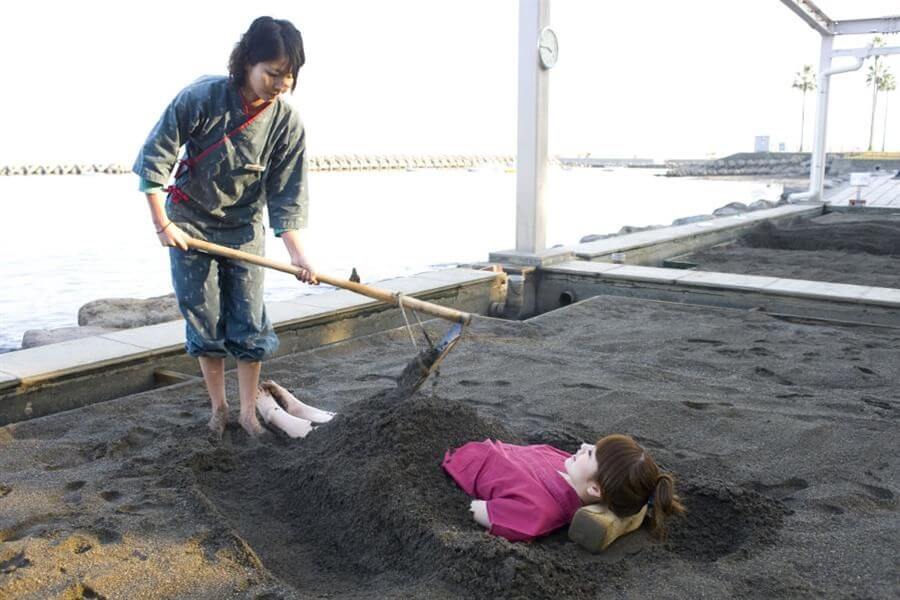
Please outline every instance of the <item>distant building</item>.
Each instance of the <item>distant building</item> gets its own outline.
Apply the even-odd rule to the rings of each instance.
[[[754,151],[757,152],[770,152],[770,136],[755,136]]]

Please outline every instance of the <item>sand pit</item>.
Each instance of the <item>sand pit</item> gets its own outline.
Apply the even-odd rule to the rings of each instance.
[[[761,223],[734,242],[707,249],[688,256],[683,259],[697,264],[698,270],[772,276],[871,286],[900,288],[900,215],[863,215],[831,213],[810,219],[796,219],[784,225],[775,225],[770,222]]]
[[[205,436],[205,392],[193,384],[147,393],[0,429],[0,594],[39,598],[57,593],[92,597],[595,598],[604,593],[632,597],[819,596],[895,597],[898,584],[892,549],[897,533],[898,460],[896,456],[900,334],[894,330],[781,322],[759,313],[682,306],[620,298],[595,298],[522,323],[479,319],[444,365],[438,383],[405,400],[385,392],[412,355],[405,332],[394,332],[268,362],[264,373],[340,416],[297,442],[278,435],[251,442],[233,425],[219,444]],[[585,554],[560,532],[533,544],[514,544],[486,535],[469,517],[466,497],[438,467],[443,451],[465,441],[489,437],[552,444],[571,450],[582,440],[613,432],[631,433],[652,451],[661,465],[676,472],[689,515],[675,523],[667,543],[654,543],[643,529],[624,538],[600,555]]]

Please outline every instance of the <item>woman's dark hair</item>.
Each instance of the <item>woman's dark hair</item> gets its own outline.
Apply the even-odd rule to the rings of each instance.
[[[233,83],[239,87],[244,85],[246,77],[246,68],[257,63],[283,59],[287,59],[293,78],[292,92],[296,88],[298,71],[305,64],[305,55],[301,33],[288,20],[277,20],[267,16],[255,19],[236,45],[229,58],[229,75]]]
[[[594,479],[599,483],[604,502],[619,518],[637,514],[652,498],[652,505],[647,513],[652,532],[658,538],[663,539],[666,535],[666,518],[672,515],[683,514],[685,509],[675,491],[675,480],[670,473],[661,473],[651,456],[630,436],[620,435],[611,435],[598,440],[595,451],[598,470]]]

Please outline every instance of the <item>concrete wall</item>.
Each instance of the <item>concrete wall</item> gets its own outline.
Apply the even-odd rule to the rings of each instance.
[[[102,361],[68,370],[61,370],[34,381],[22,381],[18,385],[0,390],[0,425],[38,417],[152,389],[179,380],[179,373],[191,377],[200,375],[197,361],[186,355],[181,345],[170,346],[153,351],[141,353],[129,358]],[[317,315],[274,324],[281,343],[275,357],[324,346],[396,328],[405,325],[400,309],[380,303],[368,303],[355,308],[324,309]],[[505,301],[506,279],[504,274],[474,282],[444,287],[436,292],[414,294],[418,298],[475,314],[487,314],[491,303]],[[159,370],[176,372],[175,378],[159,375]],[[410,359],[416,354],[411,346]],[[234,368],[232,362],[226,368]]]

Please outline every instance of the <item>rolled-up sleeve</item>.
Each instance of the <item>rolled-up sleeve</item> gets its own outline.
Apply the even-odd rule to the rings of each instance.
[[[308,190],[305,133],[303,125],[296,117],[292,118],[283,141],[272,155],[266,186],[267,205],[270,227],[275,230],[303,229],[307,227],[308,205]]]
[[[143,146],[131,170],[144,180],[162,185],[166,185],[177,160],[180,148],[186,141],[190,133],[199,122],[199,107],[193,99],[189,87],[178,94],[166,109],[154,127]]]

